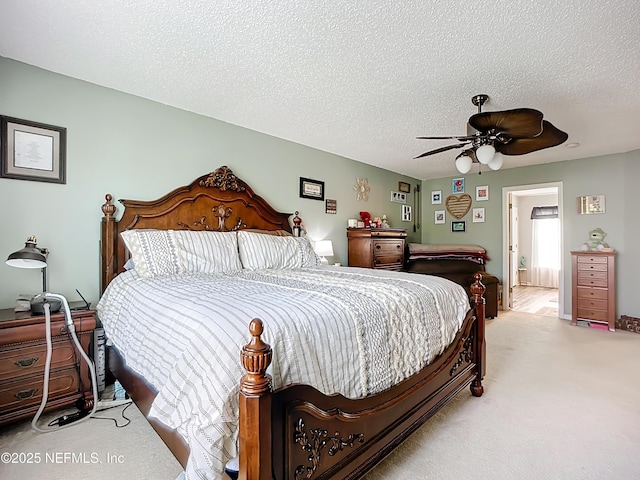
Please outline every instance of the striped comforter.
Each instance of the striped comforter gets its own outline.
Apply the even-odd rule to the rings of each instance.
[[[213,275],[197,274],[142,278],[134,270],[120,274],[111,283],[97,306],[98,315],[110,340],[122,354],[128,365],[151,383],[158,392],[149,414],[182,434],[191,448],[186,472],[187,478],[221,479],[225,461],[236,456],[238,397],[239,382],[244,372],[240,362],[240,348],[249,341],[248,324],[251,318],[260,317],[265,323],[264,340],[272,346],[274,354],[270,370],[275,388],[294,382],[310,384],[327,394],[338,393],[354,398],[380,392],[418,371],[442,352],[455,336],[470,305],[463,288],[443,278],[377,270],[326,266],[314,268],[247,271]]]

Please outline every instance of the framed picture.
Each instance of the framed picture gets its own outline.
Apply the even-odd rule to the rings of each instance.
[[[466,222],[464,221],[455,221],[451,223],[452,227],[452,232],[465,232],[466,228]]]
[[[485,208],[473,208],[472,217],[473,219],[473,223],[481,223],[485,222]]]
[[[401,192],[392,191],[390,201],[394,202],[399,203],[405,204],[407,200],[407,194],[402,192]]]
[[[444,224],[445,222],[445,210],[436,210],[434,213],[434,223],[437,224]]]
[[[464,182],[465,184],[464,178],[456,178],[452,179],[452,193],[455,194],[464,193],[465,189],[464,188]]]
[[[591,195],[585,196],[577,197],[578,209],[578,214],[590,214],[605,213],[605,195]]]
[[[432,191],[431,194],[431,204],[441,204],[442,202],[442,191],[438,190],[440,191]]]
[[[325,213],[330,214],[336,214],[337,212],[337,200],[333,199],[326,199],[325,204]]]
[[[485,201],[489,199],[489,188],[486,184],[485,186],[477,186],[476,189],[476,201]]]
[[[300,177],[300,192],[299,197],[318,200],[324,201],[324,182],[306,178]]]
[[[0,177],[5,178],[66,184],[66,128],[8,117],[0,116],[1,130],[1,142],[2,146],[1,157]]]
[[[403,205],[402,208],[402,221],[409,222],[412,220],[412,210],[411,206],[407,205]]]
[[[399,182],[398,185],[398,191],[404,193],[410,193],[411,189],[411,185],[409,183],[403,182]]]

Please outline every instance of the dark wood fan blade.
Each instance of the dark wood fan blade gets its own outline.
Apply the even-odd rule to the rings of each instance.
[[[537,137],[542,131],[543,114],[537,110],[526,108],[494,112],[484,112],[476,114],[470,117],[469,124],[478,131],[485,133],[492,130],[498,133],[503,137],[516,139]]]
[[[505,155],[522,155],[547,148],[556,146],[561,144],[568,139],[568,134],[558,129],[548,121],[543,120],[543,131],[538,136],[531,138],[514,139],[505,144],[497,143],[494,145],[497,151]]]
[[[475,136],[418,136],[417,139],[426,139],[441,140],[456,139],[462,141],[467,141],[476,138]]]
[[[467,145],[468,143],[469,142],[466,143],[456,144],[443,147],[426,152],[416,157],[414,157],[414,159],[421,158],[426,156],[435,154],[447,151],[452,149],[461,148]]]

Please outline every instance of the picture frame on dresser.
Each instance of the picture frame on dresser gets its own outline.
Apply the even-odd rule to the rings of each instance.
[[[66,128],[27,120],[4,116],[0,116],[1,138],[1,146],[0,177],[13,179],[66,184]]]

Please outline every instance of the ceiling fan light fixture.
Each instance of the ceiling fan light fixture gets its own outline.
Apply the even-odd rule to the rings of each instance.
[[[496,152],[493,158],[487,165],[488,165],[490,169],[494,170],[498,170],[502,167],[504,159],[503,155],[500,152]]]
[[[463,153],[457,157],[455,161],[455,165],[458,171],[462,174],[466,174],[471,170],[472,164],[472,159],[467,154]]]
[[[494,158],[496,151],[493,145],[485,144],[476,149],[476,156],[478,160],[481,164],[487,165]]]

